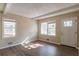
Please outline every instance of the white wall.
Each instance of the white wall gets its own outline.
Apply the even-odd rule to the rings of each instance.
[[[0,42],[0,48],[8,46],[11,46],[7,44],[10,42],[14,42],[13,43],[12,45],[20,43],[25,40],[29,41],[28,40],[30,41],[37,40],[37,22],[28,18],[16,15],[12,14],[9,14],[9,13],[3,16],[5,17],[3,18],[7,19],[11,19],[16,20],[16,36],[14,37],[8,38],[4,38],[3,36],[3,38]]]

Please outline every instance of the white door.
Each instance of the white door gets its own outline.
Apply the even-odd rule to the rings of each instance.
[[[76,23],[77,19],[76,17],[71,17],[73,18],[67,18],[62,20],[61,25],[61,29],[62,33],[61,38],[61,44],[69,46],[76,47],[77,41],[77,21]]]

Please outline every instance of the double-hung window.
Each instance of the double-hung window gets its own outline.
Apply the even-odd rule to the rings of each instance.
[[[47,22],[43,22],[45,23],[41,23],[41,34],[47,35]]]
[[[16,31],[16,21],[6,20],[4,20],[3,23],[3,37],[15,37]]]
[[[52,22],[45,22],[41,23],[41,34],[44,35],[50,35],[55,36],[56,34],[56,22],[54,21]]]
[[[52,22],[50,23],[48,23],[48,35],[52,35],[55,36],[56,34],[56,23]]]

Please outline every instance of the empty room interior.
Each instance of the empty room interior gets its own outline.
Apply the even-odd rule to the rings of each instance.
[[[78,56],[79,50],[79,26],[78,28],[79,24],[79,4],[77,3],[0,3],[0,56]]]

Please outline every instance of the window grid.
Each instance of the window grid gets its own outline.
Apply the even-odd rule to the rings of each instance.
[[[3,27],[4,30],[3,35],[4,38],[9,37],[14,37],[16,33],[15,34],[16,28],[16,22],[14,21],[4,20],[3,23],[4,26]]]
[[[56,23],[55,22],[45,22],[47,25],[46,25],[47,29],[44,30],[44,29],[43,29],[43,31],[46,31],[47,33],[42,33],[42,30],[41,30],[41,34],[43,34],[43,35],[52,35],[52,36],[55,36],[56,35]],[[42,29],[42,26],[43,26],[42,24],[44,24],[44,23],[41,23],[41,29]],[[44,27],[43,28],[44,28]]]

